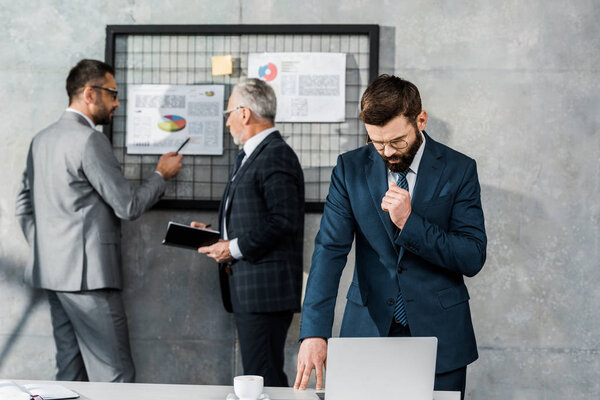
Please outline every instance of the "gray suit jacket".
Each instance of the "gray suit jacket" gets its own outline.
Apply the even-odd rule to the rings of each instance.
[[[73,112],[65,112],[58,121],[37,134],[32,140],[16,204],[16,214],[31,248],[30,259],[25,271],[25,282],[35,287],[59,291],[75,291],[114,288],[120,289],[122,285],[120,259],[120,218],[130,220],[136,218],[158,201],[167,184],[156,172],[137,188],[133,188],[123,175],[108,138],[102,133],[91,128],[83,117]]]

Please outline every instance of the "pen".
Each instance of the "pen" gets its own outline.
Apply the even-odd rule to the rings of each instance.
[[[189,136],[180,146],[175,153],[178,154],[181,149],[189,142],[191,138]]]

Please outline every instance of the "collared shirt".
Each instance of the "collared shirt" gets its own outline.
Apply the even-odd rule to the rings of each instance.
[[[80,115],[85,118],[85,119],[89,124],[91,128],[95,129],[95,125],[91,119],[81,112],[75,109],[71,108],[67,108],[66,111],[75,113]]]
[[[241,164],[240,169],[249,158],[252,153],[269,134],[278,130],[276,127],[272,127],[265,130],[248,139],[244,144],[243,149],[245,153],[245,156]],[[231,254],[234,259],[238,260],[244,258],[238,244],[238,238],[230,239],[229,248]],[[223,239],[228,240],[227,230],[226,212],[223,218]],[[227,198],[224,210],[227,210],[229,203],[229,198]],[[232,181],[236,178],[235,177],[232,177]]]
[[[426,140],[421,131],[420,133],[423,141],[412,162],[406,175],[407,182],[409,187],[409,193],[412,200],[412,196],[415,186],[417,177],[418,169],[420,164],[426,143]],[[388,181],[397,182],[398,177],[398,173],[393,172],[388,169],[387,171],[388,175]]]
[[[243,147],[244,153],[245,151],[245,156],[241,163],[240,168],[248,159],[252,153],[269,134],[278,130],[277,128],[273,127],[265,130],[250,138],[244,143]],[[235,179],[235,176],[232,178]]]

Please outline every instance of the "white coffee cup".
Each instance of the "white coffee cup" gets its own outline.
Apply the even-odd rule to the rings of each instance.
[[[243,375],[234,377],[234,391],[237,397],[241,400],[257,400],[263,392],[263,388],[264,384],[262,376],[252,375]]]

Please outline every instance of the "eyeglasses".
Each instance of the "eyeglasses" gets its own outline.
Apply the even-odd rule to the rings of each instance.
[[[240,105],[240,106],[235,107],[231,109],[223,111],[223,116],[226,117],[231,113],[238,110],[245,108],[245,107]]]
[[[118,90],[113,88],[107,88],[99,86],[91,86],[92,88],[106,91],[107,92],[112,95],[112,99],[115,100],[117,100],[118,96]]]
[[[408,142],[403,138],[399,138],[388,141],[380,142],[376,141],[372,141],[368,136],[366,144],[372,144],[378,152],[384,152],[386,146],[390,146],[396,150],[400,150],[404,149],[408,147]]]

